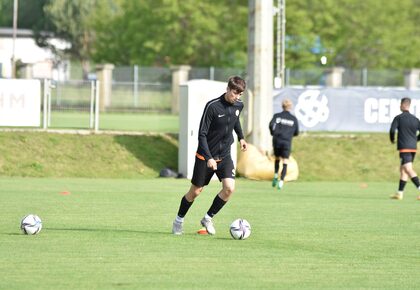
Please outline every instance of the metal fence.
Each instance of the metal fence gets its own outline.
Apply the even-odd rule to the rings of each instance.
[[[179,127],[178,116],[171,113],[172,90],[172,72],[170,68],[163,68],[132,66],[114,67],[112,74],[112,93],[106,107],[105,111],[101,111],[98,123],[98,129],[123,130],[154,131],[177,132]],[[60,81],[55,81],[50,92],[48,122],[48,128],[92,129],[92,105],[95,89],[96,74],[92,73],[88,74],[91,80],[82,80],[82,74],[81,67],[71,67],[71,77],[77,76],[78,80]],[[245,71],[238,69],[212,68],[192,68],[189,72],[189,79],[208,79],[224,81],[231,75],[238,74],[243,75]]]
[[[131,96],[131,85],[128,93],[124,93],[125,87],[121,83],[113,84],[113,92],[111,102],[104,110],[99,111],[99,82],[94,80],[90,81],[77,81],[55,82],[50,86],[50,80],[44,80],[43,92],[44,98],[42,102],[42,107],[46,109],[43,114],[44,120],[42,123],[44,129],[70,129],[101,130],[135,131],[148,132],[159,132],[174,133],[178,132],[179,123],[178,116],[166,113],[159,109],[151,110],[135,111],[129,99],[126,104],[123,102],[126,96]],[[140,106],[148,105],[149,107],[153,106],[153,100],[148,102],[144,101],[139,102]],[[158,100],[163,100],[160,94],[153,99]],[[170,94],[166,97],[170,102]]]
[[[93,110],[95,94],[95,81],[67,81],[63,82],[54,82],[49,90],[44,86],[44,93],[50,94],[49,101],[48,127],[55,128],[93,129],[93,125],[92,121],[93,115],[92,109]]]
[[[136,94],[137,90],[136,86],[144,86],[145,89],[152,88],[155,92],[159,86],[163,84],[161,90],[166,91],[170,89],[171,79],[171,68],[161,68],[134,66],[119,66],[114,68],[113,73],[113,81],[116,83],[123,83],[127,86],[132,83],[133,89],[133,94]],[[359,69],[344,69],[342,86],[376,86],[393,87],[404,86],[404,71],[401,69],[370,69],[363,68]],[[285,86],[325,86],[325,73],[328,68],[320,67],[308,69],[296,69],[286,68],[285,73]],[[220,81],[226,81],[229,76],[234,75],[240,75],[246,77],[246,68],[228,68],[206,67],[192,67],[189,73],[189,79],[206,79]],[[73,64],[71,68],[71,79],[82,79],[82,75],[81,66]],[[90,75],[94,78],[94,72]],[[133,100],[137,99],[133,96]]]
[[[93,108],[97,109],[96,104],[104,100],[96,100],[98,93],[96,77],[94,73],[89,74],[90,80],[82,80],[81,68],[71,67],[72,77],[78,76],[78,79],[63,81],[50,81],[52,85],[44,86],[48,88],[48,105],[43,97],[42,111],[47,112],[48,119],[42,121],[43,127],[54,128],[93,129],[93,123],[100,130],[127,130],[147,132],[166,132],[177,133],[179,128],[179,115],[171,113],[172,101],[172,72],[170,68],[163,68],[132,66],[114,67],[112,74],[111,91],[110,98],[106,97],[106,106],[97,114],[93,112]],[[404,87],[404,70],[369,70],[365,69],[355,70],[345,69],[342,78],[343,87]],[[301,86],[325,86],[326,69],[320,68],[313,69],[287,69],[285,76],[286,87]],[[246,78],[246,70],[238,68],[217,68],[213,67],[203,68],[192,67],[189,71],[189,79],[207,79],[225,82],[230,75],[240,75]],[[98,119],[93,120],[93,116]]]
[[[177,132],[179,124],[177,115],[171,114],[172,84],[172,72],[170,68],[163,68],[132,66],[114,67],[112,75],[112,93],[105,111],[100,112],[99,129],[122,130],[155,131]],[[55,82],[51,94],[51,112],[48,126],[54,128],[72,128],[91,129],[92,125],[91,115],[93,90],[95,74],[90,74],[92,81],[73,80]],[[369,70],[365,69],[355,70],[345,69],[342,81],[344,87],[380,86],[404,87],[404,72],[399,70]],[[313,69],[286,69],[285,78],[285,86],[325,86],[325,69],[321,68]],[[207,79],[225,82],[230,75],[240,75],[246,77],[245,69],[225,68],[202,68],[192,67],[189,72],[189,79]],[[72,72],[77,71],[73,66]]]
[[[112,93],[111,100],[110,111],[134,111],[157,112],[169,112],[171,105],[171,85],[172,77],[170,68],[158,68],[133,66],[131,67],[116,67],[113,71]]]
[[[348,87],[357,86],[355,87],[365,86],[363,87],[372,86],[397,87],[404,86],[404,70],[398,70],[387,69],[377,70],[369,70],[365,68],[361,69],[345,69],[342,78],[342,82],[343,86]],[[314,68],[312,69],[286,69],[285,74],[285,86],[325,86],[325,77],[326,69],[322,68]]]
[[[158,68],[133,66],[131,67],[116,67],[113,71],[112,97],[110,110],[117,111],[136,111],[159,112],[168,112],[171,108],[171,97],[172,73],[170,68]],[[243,70],[237,69],[216,68],[212,67],[208,68],[192,68],[189,72],[189,80],[196,79],[207,79],[219,81],[225,81],[230,76],[236,74],[244,74]]]
[[[196,79],[203,79],[219,81],[225,82],[230,76],[235,75],[239,75],[245,77],[246,75],[246,71],[245,69],[233,68],[217,68],[213,67],[205,68],[193,67],[189,72],[189,80]]]
[[[384,70],[375,70],[361,69],[359,70],[345,70],[343,76],[343,86],[363,86],[365,87],[370,86],[374,86],[395,87],[404,86],[404,70],[390,70],[392,69]]]

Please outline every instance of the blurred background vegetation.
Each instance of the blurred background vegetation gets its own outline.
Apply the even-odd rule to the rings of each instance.
[[[80,61],[87,74],[90,62],[101,63],[112,63],[117,65],[168,66],[175,64],[187,64],[193,66],[246,67],[247,59],[248,0],[217,0],[207,1],[185,0],[144,0],[140,1],[122,0],[19,0],[18,28],[33,29],[38,45],[47,45],[46,40],[50,37],[60,37],[71,43],[71,48],[62,52],[63,56]],[[418,48],[420,44],[420,0],[381,1],[377,0],[295,0],[286,2],[286,64],[289,69],[312,68],[320,66],[319,57],[325,55],[328,59],[328,66],[341,66],[351,69],[365,68],[372,69],[399,69],[420,67]],[[13,11],[13,0],[0,0],[0,27],[12,27]]]

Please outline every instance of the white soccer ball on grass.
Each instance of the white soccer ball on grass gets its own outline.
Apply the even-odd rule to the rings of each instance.
[[[25,235],[35,235],[39,233],[41,231],[42,227],[42,222],[40,218],[36,215],[32,214],[30,214],[26,216],[21,220],[21,229]]]
[[[233,221],[230,226],[230,233],[233,238],[237,240],[242,240],[246,239],[250,236],[251,232],[251,226],[247,220],[239,218]]]

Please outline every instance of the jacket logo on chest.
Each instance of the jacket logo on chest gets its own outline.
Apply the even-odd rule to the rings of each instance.
[[[293,120],[283,119],[279,117],[277,119],[276,117],[276,121],[277,125],[279,123],[283,125],[292,126],[294,125],[294,121]]]

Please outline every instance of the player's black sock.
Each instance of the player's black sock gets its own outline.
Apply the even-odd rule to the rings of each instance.
[[[416,177],[411,178],[412,182],[415,184],[416,188],[419,188],[420,184],[420,182],[418,176],[414,176]]]
[[[406,184],[406,181],[402,180],[399,181],[399,186],[398,191],[403,192]]]
[[[178,213],[178,215],[180,218],[184,218],[189,209],[193,203],[194,202],[189,202],[185,197],[184,195],[181,201]]]
[[[285,177],[287,172],[287,164],[283,164],[283,167],[281,173],[281,180],[284,180]]]
[[[214,199],[212,204],[207,213],[210,217],[212,217],[217,214],[220,210],[226,203],[226,201],[222,200],[219,196],[218,194],[217,194]]]
[[[275,160],[274,173],[277,174],[279,170],[279,166],[280,160],[275,159],[277,160]]]

